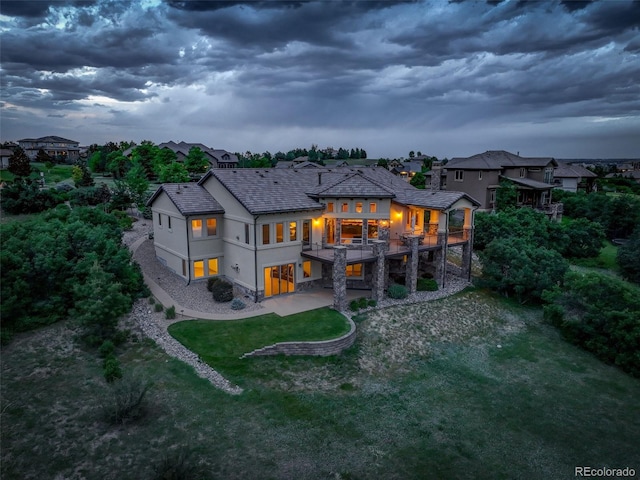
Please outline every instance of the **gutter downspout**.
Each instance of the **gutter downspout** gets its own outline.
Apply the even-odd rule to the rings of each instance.
[[[189,285],[191,280],[191,276],[190,267],[191,264],[190,259],[190,249],[189,228],[189,217],[186,217],[186,227],[187,249],[187,266],[186,264],[187,270],[187,281],[186,285]]]
[[[254,216],[254,259],[255,281],[255,303],[258,303],[258,275],[257,252],[257,220],[260,215],[256,215],[258,216]]]

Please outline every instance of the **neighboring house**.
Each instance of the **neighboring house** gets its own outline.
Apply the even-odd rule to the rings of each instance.
[[[275,168],[293,168],[297,169],[304,168],[317,168],[321,166],[316,163],[308,161],[297,162],[293,161],[277,161]]]
[[[401,163],[397,163],[395,167],[391,167],[390,171],[395,174],[403,178],[408,181],[417,173],[422,171],[424,164],[422,160],[406,160]]]
[[[390,277],[405,276],[408,289],[414,292],[418,276],[430,274],[443,286],[447,269],[446,256],[449,245],[461,245],[463,249],[463,275],[469,278],[473,235],[473,213],[480,204],[462,192],[435,192],[417,189],[384,169],[343,168],[289,169],[233,169],[211,170],[196,184],[165,184],[158,189],[148,202],[153,214],[154,243],[157,257],[168,268],[189,282],[221,275],[234,284],[236,290],[256,300],[318,286],[333,287],[337,308],[345,308],[346,288],[371,288],[374,298],[380,299]]]
[[[610,178],[621,177],[630,179],[634,180],[638,183],[640,183],[640,170],[635,170],[633,171],[627,171],[620,173],[611,173],[606,175],[605,178]]]
[[[504,151],[489,151],[466,158],[452,158],[446,165],[446,182],[447,188],[466,193],[480,202],[482,211],[490,211],[496,208],[496,190],[500,187],[500,180],[509,180],[514,184],[517,190],[517,205],[524,207],[529,207],[541,210],[557,216],[556,206],[551,203],[551,193],[554,186],[554,170],[558,165],[555,159],[549,157],[535,158],[523,157]]]
[[[161,149],[166,148],[171,150],[176,154],[178,162],[183,162],[188,155],[191,148],[196,147],[203,151],[212,168],[235,168],[238,163],[238,159],[236,155],[221,149],[214,149],[200,143],[188,143],[184,142],[176,143],[171,141],[157,145]]]
[[[574,193],[581,191],[589,193],[595,190],[595,181],[597,175],[583,166],[574,164],[567,164],[559,163],[557,167],[554,170],[554,184],[557,188]]]
[[[13,151],[9,149],[5,148],[1,148],[0,151],[0,169],[7,169],[9,165],[9,158],[13,155]]]
[[[78,160],[80,151],[79,142],[56,136],[48,136],[34,139],[26,139],[18,140],[18,144],[24,151],[31,161],[35,160],[39,150],[43,150],[48,155],[53,158],[61,159],[66,163],[72,163]]]

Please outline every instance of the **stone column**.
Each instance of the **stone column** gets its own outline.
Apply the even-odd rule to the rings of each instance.
[[[469,240],[463,244],[462,249],[462,258],[461,273],[461,277],[467,279],[469,282],[471,279],[471,275],[472,253],[472,242],[473,241]]]
[[[372,281],[373,285],[372,290],[372,298],[377,302],[383,301],[384,295],[384,290],[386,283],[386,260],[385,256],[388,246],[386,242],[382,240],[374,240],[372,244],[373,252],[377,259],[373,271],[373,277]]]
[[[438,232],[438,244],[441,248],[434,252],[435,274],[435,278],[441,288],[445,286],[446,269],[447,255],[447,232]]]
[[[388,243],[390,238],[390,231],[388,225],[387,227],[379,226],[378,233],[378,240]]]
[[[417,290],[417,286],[418,266],[419,260],[418,247],[420,236],[418,235],[410,235],[407,237],[407,241],[410,251],[406,267],[405,280],[405,284],[408,289],[409,294],[414,294]]]
[[[334,246],[333,280],[334,310],[343,311],[347,309],[346,280],[347,248],[343,246]]]

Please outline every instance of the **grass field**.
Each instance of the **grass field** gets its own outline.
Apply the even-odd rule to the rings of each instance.
[[[152,479],[153,467],[182,447],[191,452],[191,463],[201,462],[211,479],[413,479],[436,478],[489,479],[574,479],[574,466],[631,467],[639,472],[640,416],[640,382],[561,340],[555,330],[542,323],[539,310],[519,308],[480,291],[469,291],[429,304],[385,309],[359,318],[357,344],[342,355],[328,358],[251,358],[237,380],[245,390],[240,396],[225,395],[148,341],[133,342],[118,354],[124,370],[153,381],[147,416],[137,423],[113,428],[102,421],[99,408],[106,389],[99,357],[76,346],[66,325],[56,325],[18,337],[2,351],[2,479]]]
[[[618,247],[607,240],[599,255],[593,258],[577,259],[572,259],[571,263],[582,267],[600,269],[615,272],[619,272],[619,267],[617,261],[617,257]]]

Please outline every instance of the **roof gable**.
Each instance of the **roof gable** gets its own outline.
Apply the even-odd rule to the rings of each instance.
[[[165,193],[182,215],[186,216],[193,215],[219,213],[224,213],[224,209],[205,188],[197,184],[191,183],[186,183],[172,184],[170,183],[161,185],[147,202],[147,206],[151,206],[161,193]]]
[[[548,165],[557,166],[556,160],[550,157],[523,157],[501,150],[499,151],[489,151],[464,158],[457,157],[450,160],[446,165],[446,169],[462,169],[485,170],[500,170],[504,168],[515,167],[544,167]]]

